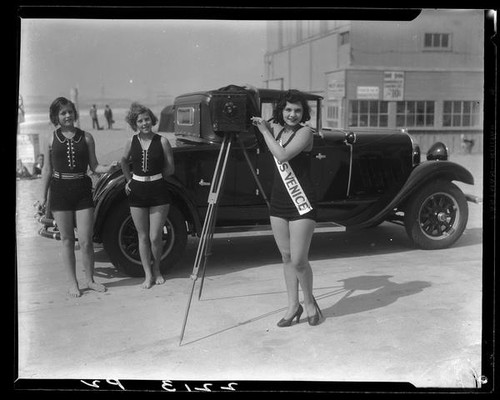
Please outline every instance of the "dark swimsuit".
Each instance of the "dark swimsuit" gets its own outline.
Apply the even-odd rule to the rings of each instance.
[[[76,128],[75,134],[73,138],[69,139],[62,134],[61,129],[54,131],[50,155],[53,171],[50,183],[50,207],[52,211],[75,211],[94,207],[94,203],[92,197],[92,183],[90,178],[87,174],[87,170],[89,165],[89,154],[84,131]]]
[[[309,219],[316,220],[317,211],[316,208],[316,196],[310,176],[311,166],[311,152],[307,152],[303,151],[289,161],[289,163],[295,174],[311,205],[313,209],[301,216],[293,203],[287,190],[276,167],[274,171],[274,179],[270,203],[270,215],[290,221],[301,219]],[[288,145],[295,135],[295,132],[283,146],[284,148]],[[282,129],[276,138],[277,142],[280,140],[283,130]]]
[[[143,151],[137,134],[133,136],[131,145],[130,158],[132,165],[133,174],[140,177],[150,177],[156,175],[161,174],[164,168],[165,159],[160,135],[154,134],[148,149]],[[130,193],[128,197],[130,207],[151,207],[171,203],[171,199],[167,183],[163,178],[152,181],[140,181],[132,179],[129,184]]]

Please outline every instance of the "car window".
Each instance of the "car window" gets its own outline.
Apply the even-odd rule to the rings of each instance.
[[[194,123],[194,111],[195,111],[193,107],[179,107],[177,110],[177,124],[179,125],[183,125],[192,126]]]
[[[268,121],[272,118],[274,110],[274,107],[275,103],[272,103],[268,102],[266,103],[262,103],[261,106],[261,117],[266,120]]]
[[[317,102],[315,101],[308,101],[308,102],[310,109],[310,113],[311,119],[305,123],[307,125],[314,129],[314,130],[316,134],[317,128]]]

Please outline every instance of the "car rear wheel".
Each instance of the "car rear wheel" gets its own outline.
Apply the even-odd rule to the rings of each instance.
[[[135,277],[140,277],[144,276],[144,271],[140,259],[137,232],[131,216],[127,200],[119,202],[116,207],[112,207],[104,225],[102,236],[104,248],[112,263],[126,274]],[[166,222],[163,231],[163,250],[160,267],[162,274],[167,273],[176,263],[182,255],[185,249],[187,241],[187,229],[183,215],[175,205],[171,204]]]
[[[408,235],[413,242],[419,247],[423,249],[440,249],[449,247],[461,236],[466,226],[468,218],[468,208],[467,201],[462,191],[455,185],[448,181],[436,181],[424,187],[415,194],[407,205],[405,212],[405,227]]]

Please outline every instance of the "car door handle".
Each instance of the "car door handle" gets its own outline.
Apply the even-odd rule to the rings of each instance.
[[[209,186],[212,184],[209,182],[205,182],[202,178],[199,182],[199,185],[202,186]]]
[[[323,153],[318,153],[315,157],[320,160],[327,157],[328,156],[321,154]]]

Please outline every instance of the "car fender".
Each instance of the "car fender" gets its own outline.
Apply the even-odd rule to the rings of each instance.
[[[435,181],[439,179],[447,181],[458,181],[473,185],[475,180],[472,175],[467,169],[460,165],[449,161],[428,161],[420,164],[414,168],[404,185],[388,204],[380,211],[368,219],[360,223],[350,227],[355,229],[369,227],[377,224],[381,222],[396,208],[401,205],[416,191],[428,182]]]
[[[105,189],[104,187],[96,202],[94,220],[94,236],[100,238],[106,217],[107,212],[116,202],[126,199],[125,186],[125,177],[121,175],[107,182]],[[173,200],[183,213],[187,221],[192,222],[195,232],[201,232],[201,221],[195,205],[190,198],[185,189],[173,176],[166,179]]]

